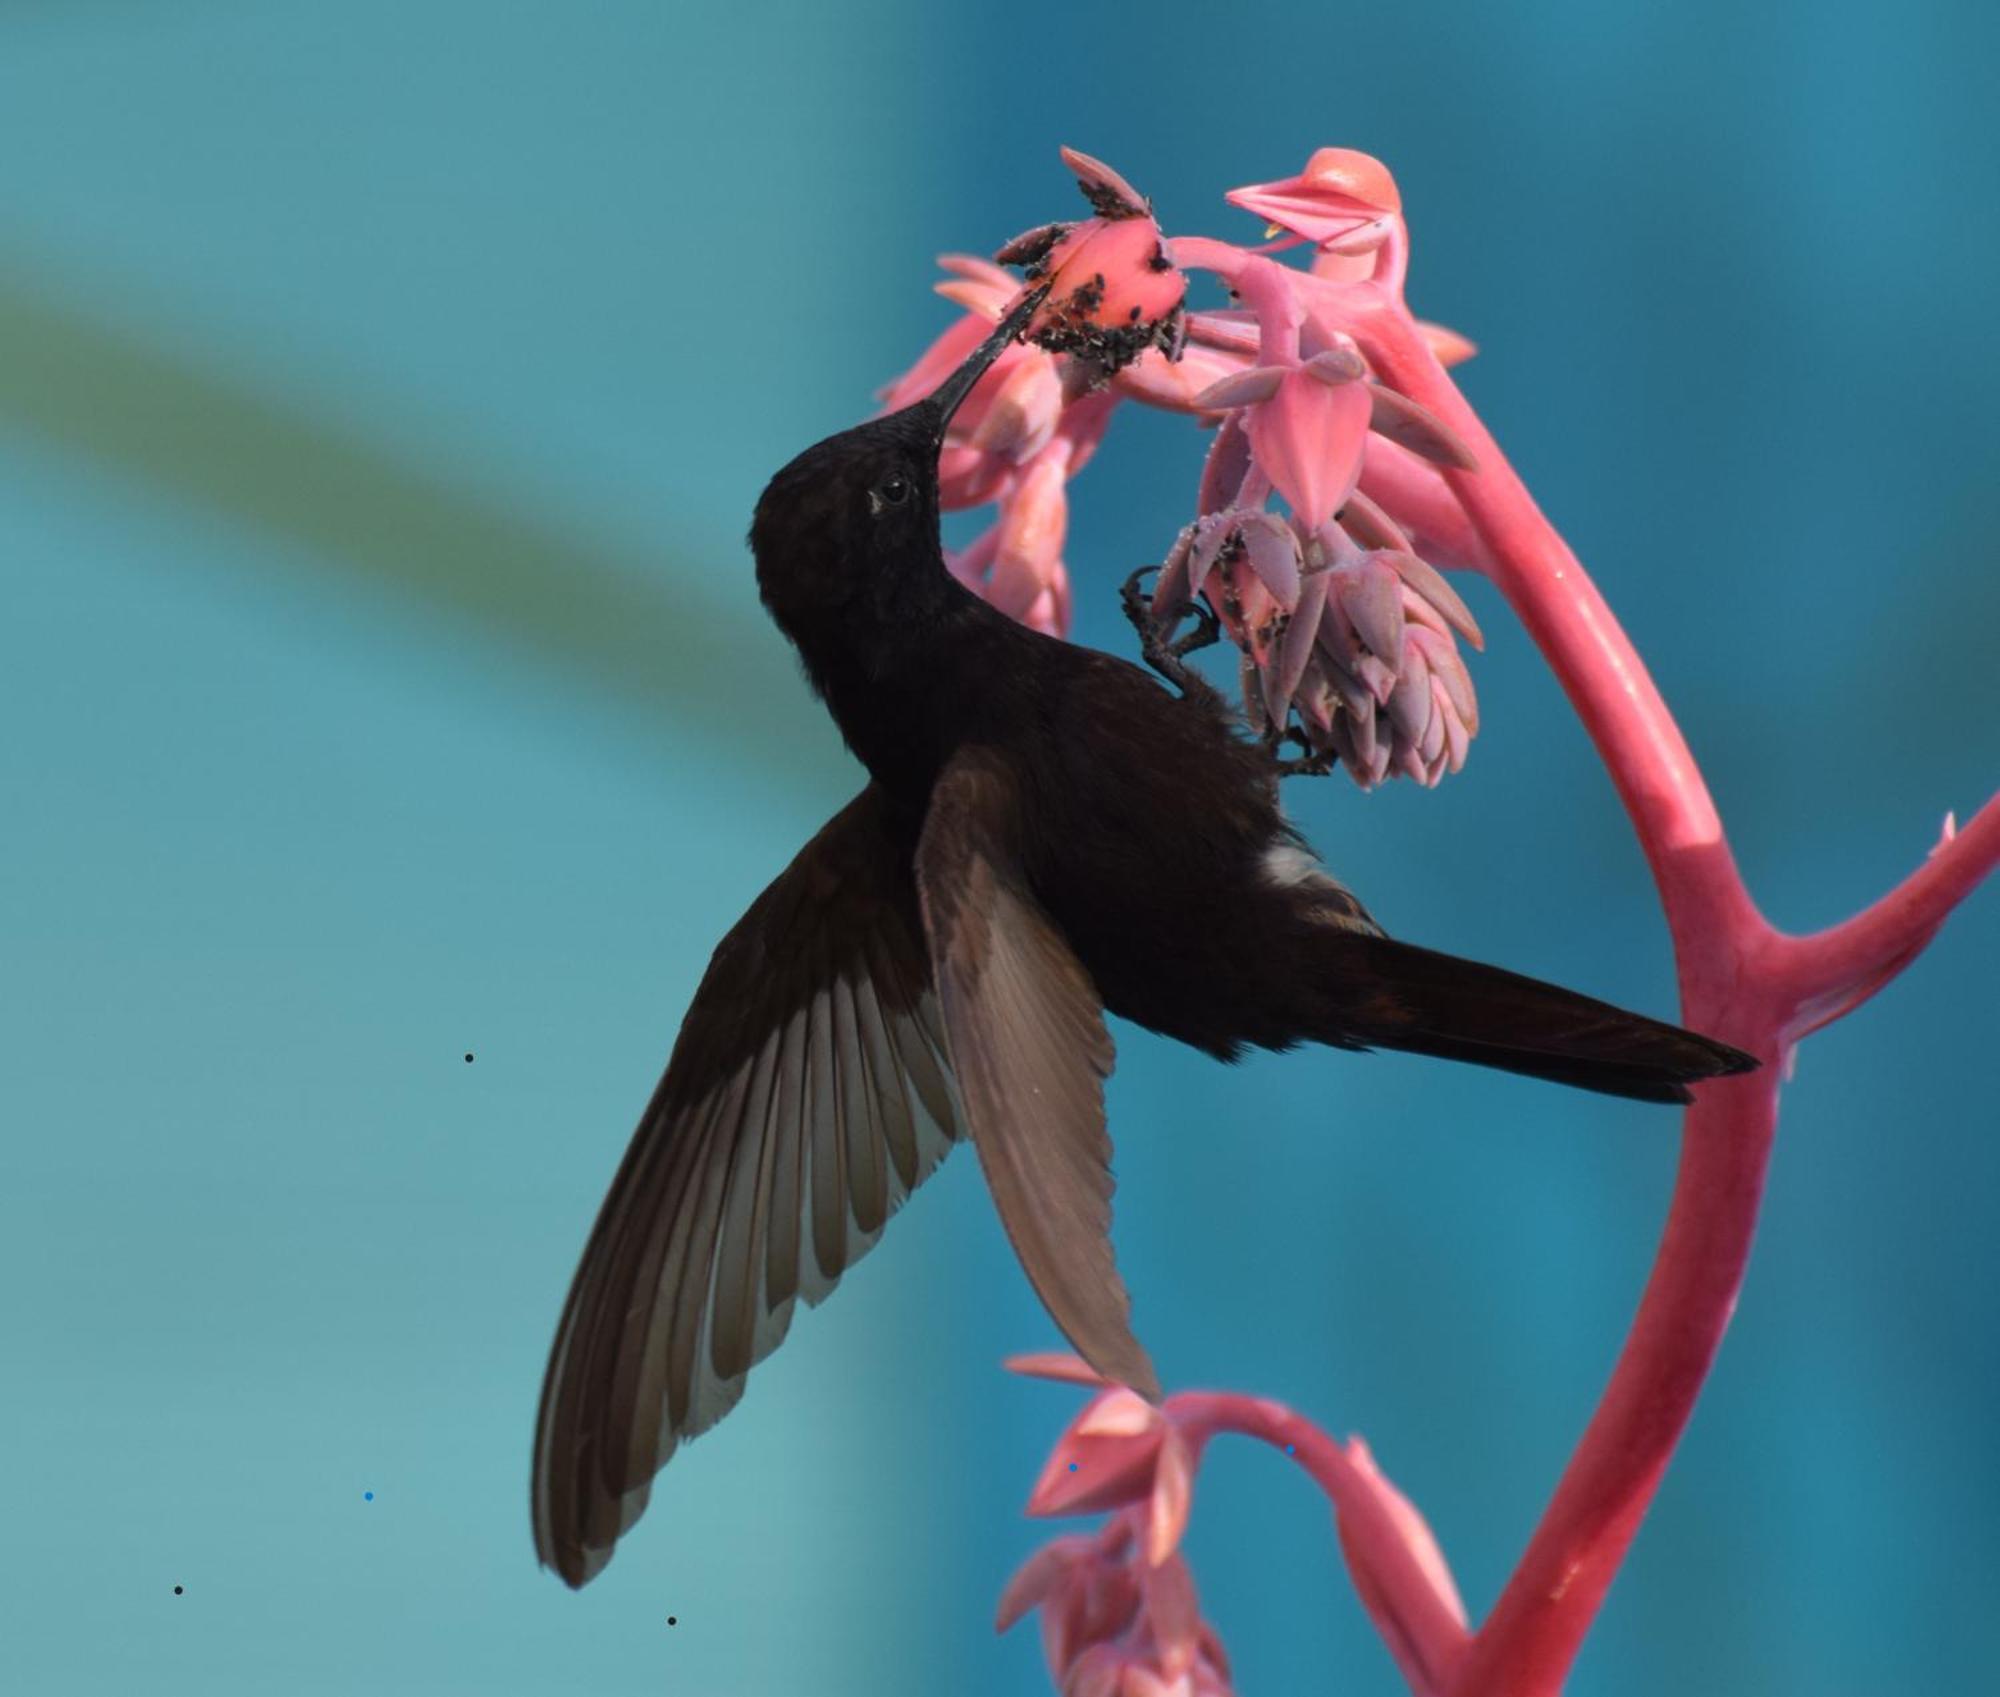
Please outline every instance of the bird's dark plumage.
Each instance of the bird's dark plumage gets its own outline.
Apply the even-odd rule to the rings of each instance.
[[[1206,688],[1173,694],[1137,665],[1028,631],[956,583],[939,554],[936,461],[950,409],[1020,325],[1020,312],[927,401],[818,444],[776,475],[751,529],[761,593],[871,780],[761,896],[718,948],[584,1251],[547,1368],[534,1456],[533,1513],[539,1555],[573,1586],[601,1570],[673,1448],[733,1407],[749,1368],[782,1340],[798,1300],[815,1303],[877,1239],[886,1219],[959,1137],[970,1135],[1008,1236],[1043,1303],[1082,1355],[1107,1376],[1158,1394],[1112,1257],[1110,1148],[1101,1094],[1113,1057],[1105,1010],[1223,1057],[1307,1041],[1439,1055],[1644,1101],[1687,1101],[1687,1083],[1755,1065],[1730,1047],[1537,981],[1391,940],[1291,831],[1278,804],[1276,763]]]

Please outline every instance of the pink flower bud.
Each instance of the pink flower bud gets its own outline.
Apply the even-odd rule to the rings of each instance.
[[[1047,454],[1030,465],[1003,499],[987,599],[1011,617],[1023,618],[1043,591],[1052,587],[1060,568],[1067,519],[1066,468],[1061,458]]]
[[[1255,459],[1309,531],[1333,517],[1358,482],[1371,412],[1369,386],[1355,382],[1332,387],[1300,368],[1287,373],[1269,400],[1246,409],[1245,425]]]
[[[1117,1387],[1102,1392],[1084,1407],[1061,1438],[1029,1496],[1027,1513],[1040,1517],[1096,1512],[1150,1499],[1155,1486],[1155,1476],[1167,1428],[1159,1410],[1128,1389]]]
[[[1180,335],[1178,316],[1187,282],[1167,257],[1161,233],[1149,215],[1112,219],[1094,218],[1076,224],[1027,269],[1029,281],[1048,281],[1051,293],[1028,326],[1027,337],[1051,351],[1071,353],[1105,372],[1114,372],[1133,362],[1148,347],[1174,348]]]
[[[1400,212],[1400,194],[1388,169],[1379,160],[1355,150],[1329,147],[1315,151],[1303,172],[1290,178],[1238,188],[1225,195],[1228,201],[1320,246],[1342,252],[1365,252],[1382,243]]]

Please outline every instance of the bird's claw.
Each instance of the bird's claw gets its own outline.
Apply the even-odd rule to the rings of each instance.
[[[1190,599],[1181,603],[1173,612],[1176,625],[1183,615],[1191,615],[1196,621],[1196,629],[1171,644],[1169,651],[1178,659],[1217,643],[1220,637],[1220,622],[1213,610],[1204,602],[1198,599]]]
[[[1186,656],[1218,641],[1220,624],[1212,610],[1195,598],[1184,601],[1174,608],[1171,621],[1163,626],[1142,586],[1144,579],[1162,568],[1150,564],[1134,571],[1121,587],[1121,603],[1126,616],[1139,636],[1141,653],[1146,663],[1188,696],[1215,697],[1213,687],[1186,663]],[[1195,630],[1174,642],[1167,635],[1184,616],[1192,615],[1197,621]]]
[[[1299,776],[1314,777],[1331,775],[1338,763],[1338,756],[1315,748],[1298,726],[1287,726],[1282,731],[1268,730],[1263,741],[1274,758],[1274,765],[1280,778]],[[1277,754],[1287,741],[1295,743],[1303,752],[1299,757],[1278,760]]]

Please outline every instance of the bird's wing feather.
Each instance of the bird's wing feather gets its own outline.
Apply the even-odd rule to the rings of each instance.
[[[749,1369],[782,1341],[799,1298],[816,1303],[876,1240],[886,1219],[961,1134],[905,838],[891,829],[881,794],[872,786],[835,817],[761,896],[718,947],[594,1227],[565,1305],[545,1378],[533,1463],[533,1520],[539,1557],[574,1587],[593,1577],[646,1504],[652,1478],[680,1440],[701,1432],[735,1405]]]
[[[1113,1187],[1102,1088],[1115,1056],[1092,978],[1026,884],[1013,843],[1018,797],[1008,768],[992,750],[964,749],[953,758],[935,788],[917,853],[917,879],[949,1048],[970,1134],[1008,1236],[1045,1307],[1084,1358],[1105,1375],[1157,1398],[1158,1378],[1129,1325],[1129,1299],[1117,1272],[1109,1233]]]

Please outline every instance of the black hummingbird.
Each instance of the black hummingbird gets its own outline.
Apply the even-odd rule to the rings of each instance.
[[[1012,1245],[1047,1310],[1082,1355],[1105,1376],[1157,1397],[1154,1369],[1132,1332],[1109,1236],[1113,1184],[1101,1086],[1114,1061],[1106,1010],[1231,1061],[1248,1045],[1398,1049],[1482,1064],[1619,1096],[1684,1103],[1690,1082],[1756,1065],[1723,1044],[1535,980],[1389,939],[1288,824],[1277,799],[1282,764],[1192,670],[1127,586],[1145,656],[1180,692],[1126,661],[1027,630],[954,580],[940,554],[937,462],[948,419],[989,364],[1028,323],[1032,293],[932,396],[812,446],[769,481],[749,532],[761,595],[870,780],[752,905],[716,951],[592,1232],[562,1315],[543,1389],[533,1468],[533,1520],[540,1559],[577,1587],[601,1570],[673,1449],[734,1406],[749,1369],[782,1341],[798,1300],[817,1303],[958,1138],[970,1136]]]

